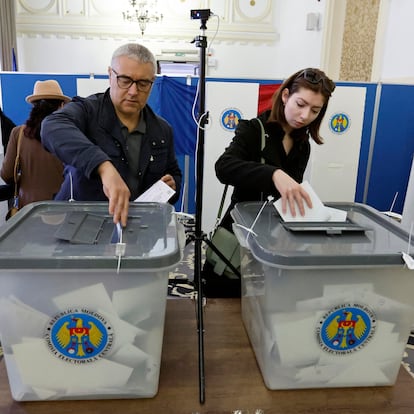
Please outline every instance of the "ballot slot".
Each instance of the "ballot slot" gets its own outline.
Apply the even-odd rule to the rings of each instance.
[[[80,211],[75,211],[68,214],[62,224],[55,233],[57,239],[69,241],[70,243],[81,244],[96,244],[102,230],[105,222],[105,217],[98,215]]]
[[[324,233],[328,235],[341,235],[345,233],[357,233],[363,234],[370,229],[366,227],[361,226],[348,220],[344,222],[282,222],[283,227],[288,230],[297,233],[306,233],[311,232]]]

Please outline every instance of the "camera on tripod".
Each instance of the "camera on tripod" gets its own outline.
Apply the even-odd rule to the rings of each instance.
[[[198,9],[194,10],[191,10],[190,15],[191,19],[196,19],[209,20],[207,19],[211,16],[211,12],[210,9]]]

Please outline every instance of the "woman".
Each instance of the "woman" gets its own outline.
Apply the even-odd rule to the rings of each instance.
[[[320,69],[308,68],[297,72],[284,81],[274,96],[271,109],[259,115],[265,130],[265,144],[262,150],[260,123],[256,119],[239,121],[231,144],[215,163],[216,174],[220,182],[234,187],[230,205],[221,223],[228,230],[232,231],[230,212],[236,203],[244,201],[255,201],[266,200],[268,196],[282,199],[282,208],[285,213],[288,207],[293,215],[304,214],[305,203],[312,208],[310,196],[300,184],[310,155],[310,138],[318,144],[324,143],[319,134],[321,122],[325,114],[330,97],[336,86]],[[214,279],[207,262],[204,271],[204,278]],[[238,296],[240,291],[240,280],[233,284],[234,296]],[[218,296],[220,291],[213,294]]]
[[[3,149],[3,153],[6,153],[7,146],[12,129],[16,126],[14,122],[8,117],[5,115],[0,106],[0,117],[1,133]]]
[[[7,146],[12,129],[16,126],[14,122],[9,118],[5,115],[0,106],[0,118],[1,134],[3,149],[3,154],[6,152]],[[3,184],[5,185],[0,185],[0,201],[6,201],[10,200],[13,196],[13,186],[8,184]]]
[[[26,101],[33,105],[29,117],[24,125],[18,126],[12,130],[0,174],[2,179],[7,183],[14,183],[14,166],[17,153],[18,138],[21,128],[23,132],[20,145],[20,166],[21,174],[19,180],[19,209],[32,202],[46,200],[52,200],[62,184],[63,178],[63,165],[61,161],[43,148],[40,138],[40,131],[41,123],[46,116],[57,110],[71,99],[64,95],[58,82],[54,80],[36,81],[33,94],[26,97]]]

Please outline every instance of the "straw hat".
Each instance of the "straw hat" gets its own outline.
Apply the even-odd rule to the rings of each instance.
[[[56,80],[46,80],[44,81],[36,81],[34,87],[33,94],[26,97],[26,102],[31,103],[38,100],[45,99],[55,99],[62,100],[66,103],[72,99],[64,95],[61,88],[59,84]]]

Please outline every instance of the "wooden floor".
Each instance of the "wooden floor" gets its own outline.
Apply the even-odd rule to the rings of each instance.
[[[200,404],[200,393],[199,368],[197,327],[195,315],[195,302],[189,299],[168,299],[167,306],[162,362],[158,394],[152,399],[119,400],[14,402],[11,397],[4,362],[0,362],[0,413],[15,414],[119,414],[150,414],[166,413],[179,414],[230,414],[244,409],[243,413],[256,414],[305,414],[369,414],[414,414],[414,380],[402,366],[396,385],[391,387],[337,388],[303,390],[271,391],[266,388],[257,365],[240,317],[240,299],[209,299],[204,311],[204,336],[205,398],[204,404]]]

